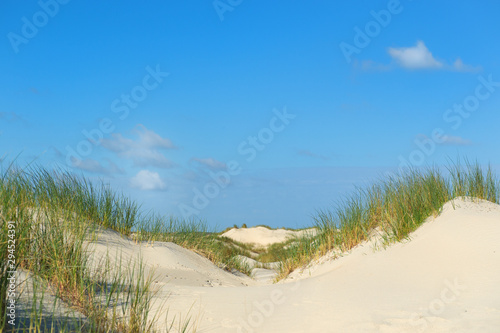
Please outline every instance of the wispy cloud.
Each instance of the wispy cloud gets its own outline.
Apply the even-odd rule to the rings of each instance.
[[[439,138],[439,144],[443,145],[464,146],[472,145],[472,141],[466,139],[459,136],[443,135],[443,136]],[[420,140],[429,140],[429,141],[433,140],[426,135],[424,134],[419,134],[415,137]]]
[[[462,138],[463,137],[446,135],[442,137],[442,144],[451,145],[455,145],[464,146],[471,145],[472,143],[470,140]]]
[[[163,138],[159,135],[153,131],[148,130],[144,125],[138,124],[134,132],[139,136],[141,144],[149,148],[159,148],[170,149],[174,149],[177,147],[169,139]]]
[[[102,165],[99,161],[93,159],[87,158],[82,160],[74,157],[71,158],[72,166],[81,170],[93,173],[104,174],[108,175],[117,174],[125,174],[124,170],[117,166],[116,164],[109,160],[107,160],[107,166]]]
[[[225,170],[227,167],[226,163],[217,160],[213,158],[192,158],[191,160],[196,162],[203,166],[205,166],[211,169],[216,170]]]
[[[166,185],[157,172],[153,172],[148,170],[140,170],[135,176],[131,178],[130,183],[131,186],[138,189],[151,191],[154,190],[162,190],[166,189]]]
[[[479,66],[473,66],[462,63],[464,62],[459,58],[457,58],[453,64],[451,69],[460,72],[477,72],[481,71],[482,68]]]
[[[305,156],[318,159],[325,160],[325,161],[330,159],[331,158],[324,155],[314,153],[308,150],[300,150],[296,153],[301,156]]]
[[[114,152],[120,157],[126,159],[131,159],[135,166],[144,167],[152,166],[162,168],[169,168],[175,165],[174,163],[166,158],[159,150],[165,150],[174,149],[177,147],[168,139],[162,137],[153,131],[148,130],[144,125],[140,124],[136,126],[133,132],[139,137],[136,141],[125,137],[118,133],[112,134],[112,139],[105,139],[101,140],[101,143],[104,148]]]

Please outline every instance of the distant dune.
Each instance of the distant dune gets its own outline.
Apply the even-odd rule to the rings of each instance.
[[[295,237],[300,237],[304,235],[310,235],[312,236],[316,234],[316,229],[312,228],[297,231],[284,229],[271,229],[261,226],[250,228],[233,228],[222,234],[221,236],[226,237],[238,242],[252,244],[265,247],[277,243],[284,242]]]

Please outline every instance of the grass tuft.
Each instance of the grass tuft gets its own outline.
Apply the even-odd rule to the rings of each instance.
[[[460,160],[448,168],[448,173],[444,175],[437,168],[415,169],[386,178],[365,189],[359,189],[345,200],[341,202],[335,210],[324,210],[317,212],[314,218],[316,227],[320,230],[318,235],[309,239],[301,239],[291,244],[281,252],[280,256],[282,263],[277,279],[282,279],[297,268],[303,267],[315,259],[331,251],[341,253],[349,250],[367,239],[374,230],[381,230],[387,242],[400,241],[407,238],[409,234],[415,230],[430,216],[438,216],[444,203],[456,197],[469,197],[486,200],[495,203],[499,203],[500,197],[500,182],[489,165],[484,171],[478,163],[470,163],[467,159],[463,165]]]

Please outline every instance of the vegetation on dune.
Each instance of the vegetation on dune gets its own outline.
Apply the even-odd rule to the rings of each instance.
[[[119,332],[144,332],[152,330],[158,318],[150,314],[151,300],[156,291],[152,288],[153,274],[144,274],[145,265],[138,261],[112,267],[108,258],[95,267],[89,262],[90,256],[87,250],[88,240],[94,239],[97,226],[113,229],[126,235],[130,234],[132,228],[139,223],[139,206],[103,185],[96,186],[85,179],[60,170],[50,171],[40,167],[33,167],[23,170],[11,165],[0,174],[0,257],[0,296],[2,300],[0,304],[0,331],[12,327],[7,321],[6,310],[10,271],[28,271],[35,277],[27,282],[33,285],[27,287],[41,292],[34,292],[25,312],[20,319],[21,310],[18,305],[15,331],[22,332],[50,331],[56,327],[58,331]],[[72,308],[75,314],[82,313],[86,318],[80,321],[79,316],[70,313],[63,316],[57,313],[56,304],[53,304],[52,315],[46,313],[51,304],[44,303],[44,292],[47,288]],[[8,259],[15,259],[12,268]],[[9,240],[16,241],[13,249]],[[22,300],[16,295],[17,301]]]
[[[139,242],[153,242],[157,241],[172,242],[182,247],[195,251],[208,259],[223,269],[230,271],[235,269],[244,273],[249,274],[248,270],[242,263],[235,259],[237,255],[250,256],[247,247],[224,237],[219,237],[219,234],[211,230],[204,221],[194,219],[188,220],[179,219],[173,216],[167,217],[151,214],[150,216],[142,220],[137,227],[137,232],[132,237]]]
[[[143,263],[127,263],[122,266],[133,268],[125,270],[112,270],[109,258],[96,267],[89,262],[88,241],[92,240],[98,227],[110,228],[139,242],[169,241],[197,252],[226,270],[237,270],[250,274],[250,268],[238,260],[239,255],[250,257],[262,263],[281,262],[278,279],[284,278],[292,271],[333,250],[339,254],[368,239],[373,230],[380,230],[388,243],[404,239],[430,216],[437,216],[444,203],[456,197],[472,197],[499,203],[500,183],[489,167],[484,171],[477,163],[454,164],[444,173],[435,168],[413,170],[383,179],[371,186],[359,189],[339,204],[335,210],[321,210],[314,217],[315,226],[320,231],[314,236],[306,235],[264,248],[238,243],[210,230],[204,221],[160,216],[154,213],[142,214],[138,204],[101,183],[97,185],[83,178],[61,170],[50,171],[38,166],[21,169],[11,165],[0,173],[0,221],[2,230],[0,236],[0,281],[1,313],[6,314],[6,294],[10,267],[7,267],[9,230],[15,224],[15,269],[30,271],[75,310],[85,315],[85,322],[76,317],[54,318],[49,322],[63,331],[73,331],[74,327],[91,332],[139,332],[152,331],[157,319],[156,314],[151,314],[151,301],[155,291],[152,287],[152,275],[141,278],[146,269]],[[41,313],[43,297],[35,295],[28,313],[29,318],[27,331],[43,331],[48,321]],[[0,328],[5,328],[7,317],[3,314],[0,318]],[[190,324],[189,318],[179,326],[186,332]]]
[[[333,250],[339,253],[349,250],[367,239],[374,229],[380,230],[384,236],[386,243],[397,241],[407,238],[409,234],[415,230],[430,216],[437,216],[443,204],[452,199],[459,197],[468,197],[486,200],[495,203],[499,203],[500,197],[500,181],[489,166],[485,171],[476,163],[465,161],[464,165],[460,161],[448,167],[448,173],[444,175],[437,168],[415,169],[388,177],[367,188],[361,188],[339,204],[338,208],[334,210],[324,210],[317,212],[314,218],[316,225],[320,231],[318,235],[312,238],[300,238],[283,250],[280,256],[281,266],[278,279],[283,278],[296,269],[303,266]]]

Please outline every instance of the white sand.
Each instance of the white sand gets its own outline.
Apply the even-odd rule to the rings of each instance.
[[[16,313],[15,325],[18,330],[27,329],[32,326],[39,325],[43,331],[49,331],[52,326],[59,328],[63,328],[67,331],[72,332],[78,332],[82,326],[86,323],[87,319],[83,314],[70,307],[59,298],[55,296],[47,286],[47,282],[35,277],[29,272],[20,268],[17,272],[16,281],[20,283],[17,288],[17,292],[20,296],[16,301]],[[38,311],[38,318],[34,321],[31,315],[35,306]],[[34,304],[34,298],[38,301]]]
[[[221,236],[227,237],[233,240],[243,243],[254,244],[258,246],[266,247],[272,244],[284,242],[295,237],[301,237],[304,235],[315,235],[317,229],[308,229],[296,231],[293,230],[279,229],[272,230],[268,228],[258,226],[260,227],[246,228],[233,228],[222,234]]]
[[[95,252],[95,263],[100,264],[98,259],[106,256],[115,262],[121,260],[123,266],[142,255],[143,260],[147,265],[149,269],[153,269],[154,273],[159,276],[158,283],[165,284],[174,284],[177,286],[191,286],[195,287],[216,286],[246,286],[248,283],[253,284],[252,280],[244,275],[243,277],[238,277],[217,267],[207,259],[192,251],[183,248],[173,243],[163,242],[156,242],[152,245],[146,243],[138,244],[114,231],[110,230],[106,230],[99,233],[99,239],[91,244],[91,250]]]
[[[371,241],[359,246],[343,257],[335,260],[323,260],[300,273],[295,271],[286,281],[275,284],[263,284],[245,277],[239,277],[223,271],[198,255],[170,243],[157,243],[153,246],[137,245],[113,232],[104,232],[95,246],[96,255],[121,252],[124,258],[135,258],[141,253],[145,262],[159,274],[156,285],[159,289],[155,304],[165,303],[170,317],[189,314],[197,322],[198,332],[496,332],[500,332],[500,206],[484,201],[476,203],[455,199],[455,209],[447,202],[440,217],[430,220],[410,236],[411,240],[374,251]],[[252,233],[252,229],[238,229],[240,234],[244,231]]]

